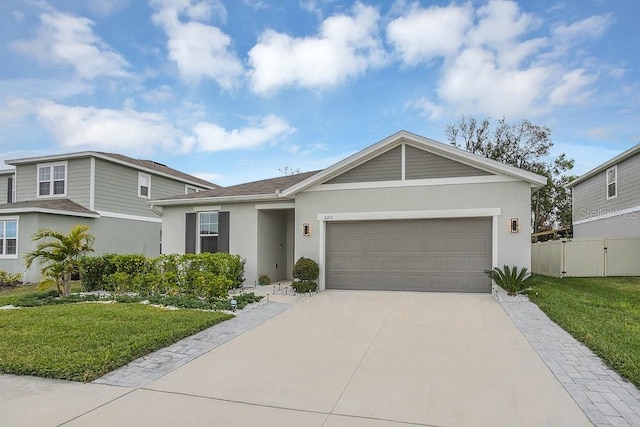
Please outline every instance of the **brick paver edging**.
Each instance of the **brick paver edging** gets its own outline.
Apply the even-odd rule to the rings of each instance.
[[[499,301],[503,308],[552,372],[589,418],[597,426],[625,426],[640,427],[640,391],[631,383],[623,379],[615,372],[607,367],[594,353],[551,320],[534,304],[528,301],[519,302]]]
[[[238,314],[236,317],[213,326],[196,334],[183,339],[169,346],[135,360],[95,380],[94,383],[138,388],[143,387],[179,367],[189,362],[274,317],[291,307],[291,304],[270,302]]]

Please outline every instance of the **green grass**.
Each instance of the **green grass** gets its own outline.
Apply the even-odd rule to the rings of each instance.
[[[48,291],[38,291],[38,284],[29,284],[27,285],[20,285],[10,289],[0,290],[0,307],[12,304],[19,299],[29,294],[44,292]],[[77,292],[81,291],[81,286],[79,282],[75,282],[72,286],[72,292]],[[55,289],[54,287],[48,290]]]
[[[231,317],[221,313],[186,310],[171,311],[137,304],[95,304],[86,303],[47,306],[0,311],[0,372],[81,381],[90,381],[135,359]]]
[[[540,276],[533,276],[529,283],[532,287],[529,297],[535,303],[554,321],[587,346],[607,364],[621,375],[640,387],[640,277],[610,278],[555,278]]]

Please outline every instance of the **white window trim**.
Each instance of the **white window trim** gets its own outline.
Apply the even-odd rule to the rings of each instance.
[[[202,191],[201,188],[192,185],[186,184],[185,185],[185,194],[189,194],[189,191],[190,189],[195,190],[196,193]]]
[[[606,195],[606,199],[608,200],[616,198],[618,195],[618,180],[617,165],[614,165],[606,170],[606,179],[605,177],[606,185],[606,189],[605,187]],[[609,196],[609,185],[611,184],[609,181],[609,172],[612,170],[616,171],[615,172],[615,180],[613,183],[615,186],[615,195],[611,196]]]
[[[138,197],[141,198],[150,199],[151,197],[151,175],[146,173],[140,172],[138,172],[138,185],[137,189],[138,193]],[[147,195],[142,195],[141,190],[142,185],[141,184],[141,177],[146,177],[147,179],[147,189],[148,187]]]
[[[67,197],[68,187],[68,161],[62,161],[60,162],[38,163],[36,169],[36,198],[58,198]],[[65,166],[64,189],[64,194],[53,194],[54,189],[53,170],[53,166],[61,166]],[[48,195],[40,195],[39,188],[40,181],[39,178],[39,170],[44,167],[50,168],[50,191]]]
[[[200,231],[201,231],[201,214],[208,213],[217,213],[218,215],[218,228],[219,226],[219,210],[209,210],[205,211],[198,211],[197,213],[196,230],[196,237],[197,235],[196,244],[196,253],[198,254],[202,253],[201,250],[201,237],[203,236]],[[217,235],[219,238],[219,229]]]
[[[0,222],[11,221],[16,221],[16,254],[12,254],[10,255],[4,254],[0,255],[0,259],[16,259],[18,258],[19,250],[19,217],[0,217]],[[7,239],[3,236],[3,240]],[[3,241],[3,245],[5,244]]]

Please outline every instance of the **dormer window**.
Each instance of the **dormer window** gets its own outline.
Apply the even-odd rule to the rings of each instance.
[[[67,164],[65,161],[64,163],[58,163],[40,164],[37,166],[38,180],[38,197],[59,196],[66,196]]]
[[[139,172],[138,175],[138,197],[145,198],[150,198],[150,194],[151,176],[145,173]]]
[[[606,187],[607,195],[607,199],[611,199],[617,197],[617,165],[610,168],[606,170],[606,179],[607,189]]]

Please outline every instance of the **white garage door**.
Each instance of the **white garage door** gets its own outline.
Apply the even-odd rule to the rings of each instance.
[[[491,218],[457,218],[445,219],[362,221],[327,223],[326,248],[326,289],[392,290],[460,292],[490,292],[490,281],[483,272],[491,268]]]

